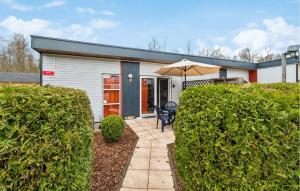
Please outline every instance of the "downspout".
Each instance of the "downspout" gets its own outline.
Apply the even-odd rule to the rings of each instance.
[[[286,53],[282,53],[281,58],[282,73],[282,82],[284,82],[285,84],[286,80]]]
[[[39,62],[39,68],[40,78],[39,76],[40,80],[40,86],[44,85],[43,84],[42,74],[43,68],[43,53],[40,53]]]

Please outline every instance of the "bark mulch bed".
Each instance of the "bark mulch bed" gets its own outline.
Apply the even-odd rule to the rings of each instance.
[[[108,143],[104,142],[101,132],[94,133],[93,152],[94,152],[93,169],[93,191],[109,191],[118,190],[121,186],[124,177],[132,155],[137,142],[138,138],[134,132],[129,128],[125,128],[123,136],[121,140],[116,143]]]
[[[175,153],[174,149],[175,145],[173,142],[172,144],[168,144],[168,154],[171,168],[174,179],[175,190],[178,191],[183,191],[185,190],[183,182],[180,176],[179,175],[179,174],[175,158]]]

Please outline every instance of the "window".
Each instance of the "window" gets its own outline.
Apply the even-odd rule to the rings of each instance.
[[[115,115],[120,115],[120,77],[119,75],[107,74],[103,74],[103,80],[102,78],[103,86],[103,111],[104,117],[114,114]]]

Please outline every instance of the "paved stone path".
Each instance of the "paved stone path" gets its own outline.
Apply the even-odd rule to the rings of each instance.
[[[161,132],[160,124],[157,130],[156,127],[156,118],[149,118],[145,119],[140,119],[126,120],[126,122],[135,132],[138,135],[139,139],[124,179],[122,185],[121,191],[169,191],[174,190],[174,184],[172,174],[170,167],[168,155],[167,144],[174,142],[175,139],[173,131],[170,126],[165,127],[165,131]]]

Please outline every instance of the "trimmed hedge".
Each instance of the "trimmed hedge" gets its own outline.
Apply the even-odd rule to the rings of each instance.
[[[74,89],[47,87],[31,86],[33,87],[18,86],[10,87],[0,87],[0,190],[91,190],[92,176],[92,150],[91,146],[92,142],[92,120],[89,99],[83,91]]]
[[[181,94],[175,125],[175,155],[179,171],[187,190],[299,190],[299,152],[299,144],[300,84],[281,84],[257,85],[211,85],[189,88]]]
[[[122,118],[122,117],[115,115],[112,115],[108,116],[101,121],[101,130],[103,137],[106,142],[116,142],[121,139],[122,135],[123,135],[124,129],[125,124],[123,119]]]

